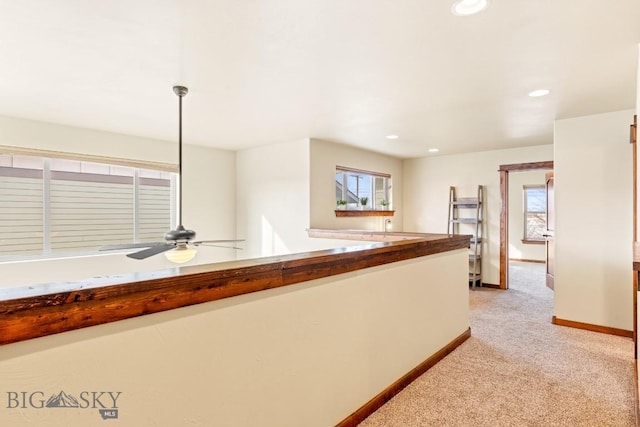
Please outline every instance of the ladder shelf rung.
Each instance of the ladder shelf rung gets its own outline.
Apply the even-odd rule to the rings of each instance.
[[[472,224],[479,223],[483,222],[479,219],[473,218],[456,218],[449,221],[452,223],[457,223]]]
[[[452,201],[452,205],[458,207],[463,207],[474,208],[478,207],[478,205],[482,203],[480,200],[479,202],[477,198],[462,198]]]

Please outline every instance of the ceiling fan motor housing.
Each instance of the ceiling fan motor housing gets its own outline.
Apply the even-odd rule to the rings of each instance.
[[[189,241],[195,238],[196,234],[194,230],[186,230],[183,226],[179,226],[176,230],[172,230],[168,231],[165,235],[165,240],[170,241]]]

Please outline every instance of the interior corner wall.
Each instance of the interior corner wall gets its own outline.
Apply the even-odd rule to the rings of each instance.
[[[632,278],[631,274],[632,256],[632,148],[629,142],[629,126],[634,114],[633,110],[621,111],[556,121],[554,133],[555,253],[555,316],[562,319],[627,330],[632,330]]]
[[[540,261],[545,261],[546,257],[546,250],[544,244],[526,244],[522,242],[524,235],[524,195],[523,186],[528,185],[536,185],[545,186],[545,178],[546,170],[536,170],[532,171],[509,173],[509,180],[509,258],[514,259]]]
[[[337,229],[352,229],[384,231],[384,222],[385,218],[391,219],[392,229],[396,231],[403,231],[403,167],[401,159],[349,146],[315,139],[311,139],[310,144],[310,184],[312,197],[310,203],[310,224],[312,228]],[[391,207],[395,212],[393,217],[335,217],[336,200],[335,191],[335,174],[336,166],[341,166],[374,172],[391,174],[392,196]]]
[[[197,231],[197,239],[227,239],[235,237],[235,152],[185,144],[183,164],[183,185],[184,189],[183,220],[185,227]],[[171,163],[177,163],[177,142],[158,140],[42,122],[0,116],[0,145],[148,161]],[[121,274],[139,271],[147,271],[176,267],[163,256],[155,256],[143,261],[133,260],[120,253],[105,253],[101,255],[1,263],[0,287],[83,279],[88,277]],[[208,247],[200,247],[195,259],[186,265],[226,261],[236,258],[233,250]]]
[[[484,236],[487,242],[483,249],[483,283],[499,284],[500,211],[501,207],[499,174],[498,170],[500,165],[553,160],[553,145],[536,146],[444,156],[434,156],[404,160],[404,230],[409,231],[443,233],[447,232],[449,186],[456,186],[458,197],[475,197],[478,185],[485,185],[485,213]]]
[[[237,151],[236,156],[237,207],[237,237],[246,240],[243,251],[238,255],[243,258],[253,258],[291,253],[304,250],[309,226],[309,139],[302,139],[296,141],[269,145]]]

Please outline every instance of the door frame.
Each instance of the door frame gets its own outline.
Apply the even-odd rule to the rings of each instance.
[[[509,201],[508,197],[509,191],[509,173],[530,171],[535,170],[553,170],[554,165],[552,161],[544,161],[540,162],[536,162],[500,165],[499,169],[500,179],[501,206],[500,221],[500,278],[499,289],[508,290],[508,251],[509,233],[508,227],[509,209],[508,211]]]

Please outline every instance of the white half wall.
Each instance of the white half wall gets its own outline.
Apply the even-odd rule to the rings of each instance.
[[[509,173],[509,245],[508,254],[509,258],[529,260],[545,261],[546,257],[546,249],[544,244],[525,244],[522,242],[524,235],[524,205],[523,186],[528,185],[536,185],[545,186],[545,173],[548,171],[539,170]]]
[[[310,222],[312,228],[339,229],[351,229],[385,231],[384,219],[389,218],[392,223],[392,231],[403,231],[403,169],[402,160],[381,154],[344,145],[320,140],[312,139],[310,147],[310,157],[311,161],[310,174],[311,199],[310,210]],[[341,166],[374,172],[391,174],[392,186],[392,209],[396,211],[393,217],[335,217],[335,174],[336,166]]]
[[[183,222],[186,228],[196,230],[198,239],[235,239],[235,152],[190,145],[185,145],[183,156],[183,179],[184,185]],[[156,140],[93,130],[0,116],[0,145],[129,159],[170,163],[177,163],[177,142]],[[122,253],[67,258],[1,263],[0,287],[81,279],[89,277],[119,274],[177,267],[160,255],[141,261],[131,260]],[[209,247],[199,247],[197,257],[186,265],[200,264],[232,260],[237,255],[232,250]],[[157,236],[160,242],[163,236]]]
[[[15,427],[81,427],[113,424],[124,427],[156,426],[323,427],[335,425],[402,376],[466,331],[469,326],[466,251],[456,250],[288,286],[7,345],[0,346],[0,395],[1,399],[0,425]],[[34,405],[43,405],[50,396],[61,391],[76,397],[82,406],[87,406],[81,396],[88,397],[89,408],[31,408],[27,399],[26,408],[8,408],[8,392],[35,394]],[[110,392],[117,397],[118,420],[102,420],[90,392]],[[113,407],[112,398],[105,393],[100,400],[109,409]]]
[[[416,159],[408,159],[404,161],[404,231],[446,233],[447,227],[449,187],[456,186],[458,197],[475,197],[478,185],[485,185],[485,213],[484,236],[488,240],[483,249],[483,283],[499,284],[500,209],[501,207],[499,173],[499,165],[553,160],[553,145],[539,146],[490,151],[456,155],[427,157]]]
[[[555,315],[562,319],[628,330],[632,330],[632,202],[632,147],[629,143],[629,126],[633,118],[634,110],[621,111],[556,121],[554,133],[555,223]]]

